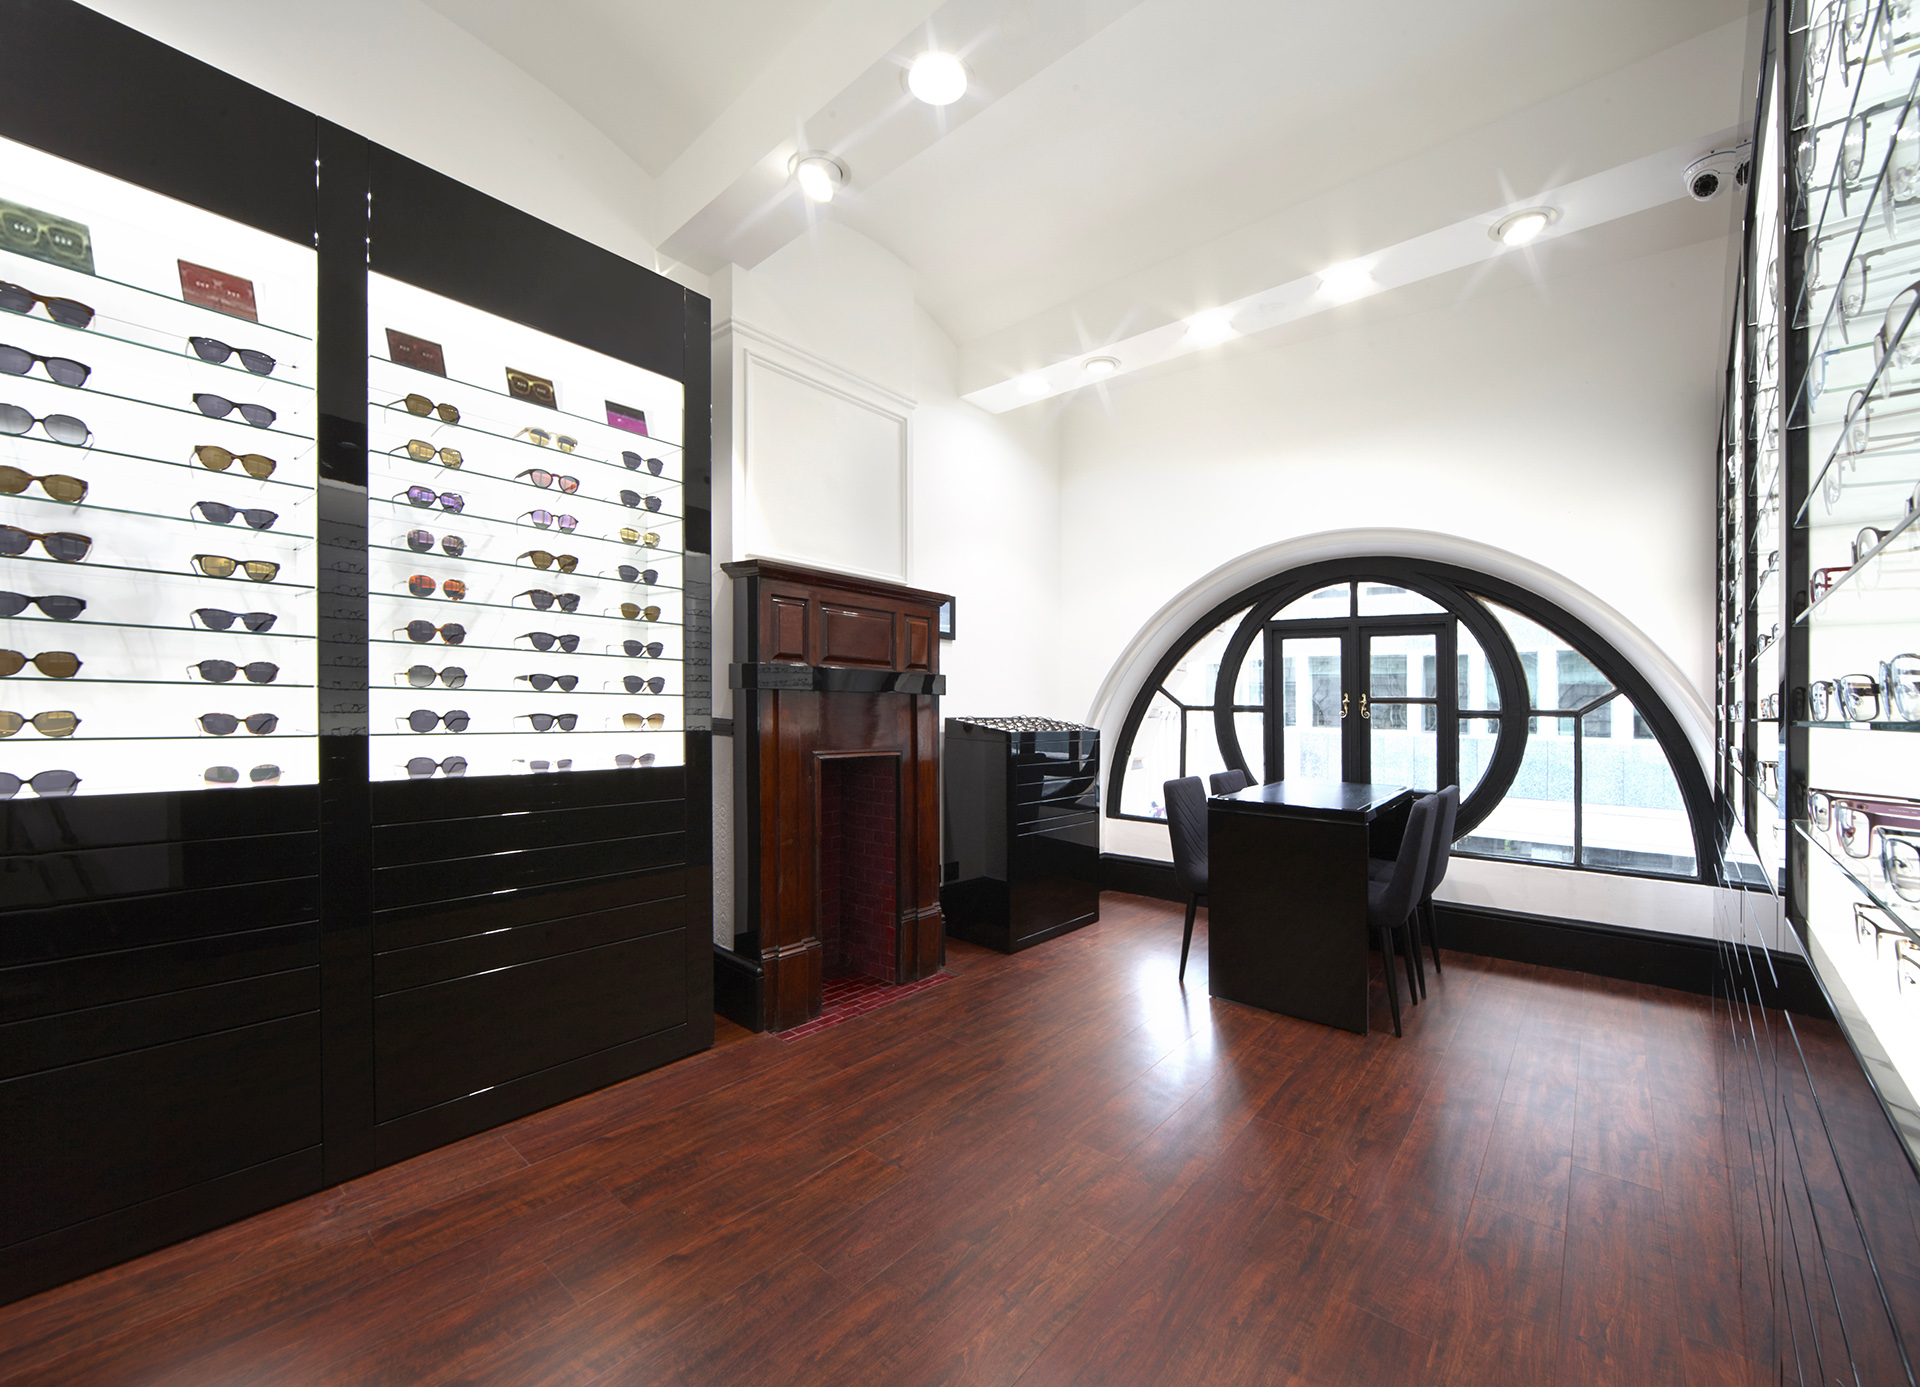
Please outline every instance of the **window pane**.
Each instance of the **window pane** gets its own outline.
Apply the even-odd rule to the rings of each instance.
[[[1234,721],[1242,752],[1256,781],[1262,782],[1266,780],[1264,756],[1264,713],[1235,713]]]
[[[1373,653],[1370,658],[1369,692],[1372,698],[1398,698],[1407,696],[1407,676],[1408,656],[1403,653]],[[1407,708],[1403,703],[1372,706],[1369,717],[1376,729],[1405,729]]]
[[[1522,860],[1571,864],[1573,860],[1574,813],[1571,740],[1530,735],[1520,769],[1512,786],[1487,818],[1459,845],[1463,851]],[[1491,757],[1491,737],[1486,752]]]
[[[1287,679],[1285,713],[1281,735],[1283,762],[1279,777],[1341,779],[1342,766],[1341,744],[1342,642],[1338,637],[1287,637],[1281,644]]]
[[[1195,643],[1178,662],[1162,686],[1182,704],[1212,706],[1215,699],[1216,682],[1227,642],[1244,615],[1242,610]]]
[[[1498,731],[1498,721],[1494,719],[1461,719],[1459,730],[1459,782],[1463,800],[1477,788],[1492,760]]]
[[[1264,705],[1265,697],[1264,663],[1265,639],[1258,635],[1250,642],[1235,681],[1233,699],[1236,704]]]
[[[1156,693],[1136,733],[1126,765],[1122,791],[1121,813],[1158,819],[1165,818],[1163,785],[1165,781],[1179,777],[1180,712],[1164,694]]]
[[[1214,716],[1212,709],[1186,712],[1187,737],[1185,775],[1200,777],[1204,783],[1207,776],[1225,769],[1226,765],[1220,751],[1213,722]]]
[[[1400,587],[1363,580],[1358,584],[1358,612],[1362,616],[1441,613],[1444,609],[1427,598]]]
[[[1612,685],[1585,656],[1576,651],[1563,648],[1554,653],[1557,688],[1555,707],[1577,709],[1612,691]],[[1583,735],[1590,737],[1610,737],[1612,729],[1612,707],[1610,703],[1588,713],[1583,722]],[[1569,736],[1573,733],[1572,719],[1558,719],[1560,735]]]
[[[1351,616],[1350,583],[1342,582],[1318,590],[1296,599],[1281,610],[1274,619],[1279,620],[1345,618]]]
[[[1456,623],[1456,646],[1459,656],[1458,696],[1461,707],[1478,710],[1498,710],[1501,706],[1499,688],[1492,668],[1480,643],[1464,624]]]
[[[1582,744],[1582,866],[1694,876],[1697,868],[1690,823],[1677,782],[1657,741],[1633,737],[1608,737],[1600,741],[1589,737]],[[1632,703],[1622,695],[1604,710],[1632,711]]]

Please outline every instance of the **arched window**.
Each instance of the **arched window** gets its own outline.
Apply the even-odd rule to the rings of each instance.
[[[1162,819],[1164,781],[1238,766],[1260,781],[1302,777],[1403,784],[1427,791],[1458,782],[1463,795],[1456,852],[1501,860],[1710,881],[1717,869],[1710,792],[1678,722],[1634,668],[1577,617],[1506,581],[1434,561],[1382,558],[1334,560],[1281,574],[1223,603],[1188,631],[1158,666],[1129,711],[1112,765],[1106,812],[1121,819]]]

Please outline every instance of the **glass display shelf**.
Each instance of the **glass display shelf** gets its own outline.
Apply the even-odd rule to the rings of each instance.
[[[499,407],[520,407],[523,402],[496,387],[433,372],[377,354],[369,357],[370,373],[389,370],[403,373],[414,384],[404,393],[427,393],[431,390],[457,386],[461,393],[476,393],[502,402]],[[547,412],[585,428],[609,430],[626,441],[623,449],[646,455],[657,449],[680,453],[683,446],[650,432],[638,434],[595,418],[556,408]],[[619,458],[592,459],[625,472],[629,470]],[[549,456],[575,457],[583,454],[563,452],[553,446],[545,446]],[[525,446],[539,448],[544,446],[514,436],[503,439]],[[412,416],[427,421],[440,422],[436,415]],[[641,476],[659,476],[643,469],[632,473]],[[392,408],[392,404],[382,402],[381,408]]]
[[[1858,732],[1874,732],[1905,733],[1920,732],[1920,722],[1894,721],[1876,721],[1872,722],[1808,721],[1796,720],[1793,725],[1801,728]]]
[[[277,539],[313,542],[312,535],[282,528],[278,521],[270,528],[254,528],[238,515],[228,524],[206,520],[190,514],[174,515],[96,504],[91,501],[75,504],[60,502],[50,498],[22,494],[10,497],[13,502],[31,505],[37,503],[45,508],[45,522],[57,529],[68,529],[70,522],[78,522],[86,515],[103,514],[135,517],[158,524],[185,524],[200,527],[209,535],[224,534],[249,537],[269,535]],[[212,496],[197,500],[218,500]]]

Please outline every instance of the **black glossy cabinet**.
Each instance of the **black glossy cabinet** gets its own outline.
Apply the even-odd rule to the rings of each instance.
[[[947,719],[944,738],[946,876],[940,897],[949,935],[1012,954],[1098,920],[1099,801],[1099,733],[1094,729],[1029,717],[985,720]]]

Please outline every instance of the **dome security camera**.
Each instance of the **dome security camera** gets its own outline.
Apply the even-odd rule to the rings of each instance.
[[[1728,187],[1745,188],[1750,176],[1750,143],[1744,142],[1737,147],[1714,151],[1688,165],[1683,175],[1683,184],[1689,197],[1698,202],[1707,202],[1716,198]]]

